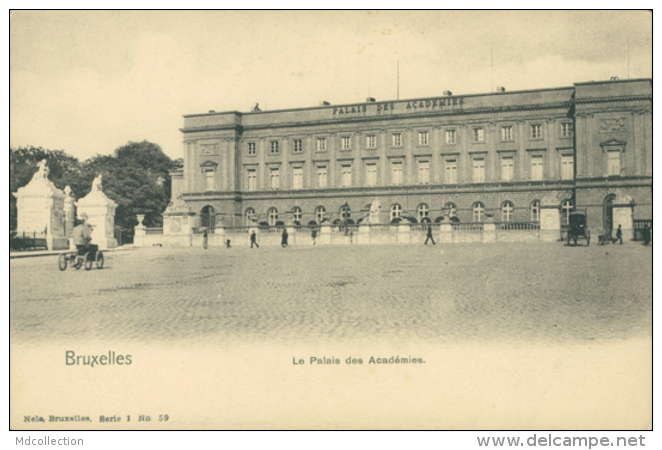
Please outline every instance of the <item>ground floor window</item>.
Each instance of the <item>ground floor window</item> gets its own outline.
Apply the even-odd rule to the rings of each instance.
[[[485,208],[484,204],[480,202],[475,202],[472,208],[473,216],[473,222],[482,222],[484,218]]]
[[[391,206],[390,211],[390,220],[392,221],[401,217],[402,209],[400,205],[399,204],[395,204]]]
[[[502,204],[501,211],[501,221],[504,222],[511,222],[513,217],[514,206],[513,206],[512,202],[508,201],[507,201]]]
[[[278,218],[278,212],[277,208],[273,207],[271,207],[268,211],[268,220],[269,226],[274,226],[277,224]]]
[[[535,222],[539,222],[540,220],[540,200],[536,200],[531,203],[531,221]]]

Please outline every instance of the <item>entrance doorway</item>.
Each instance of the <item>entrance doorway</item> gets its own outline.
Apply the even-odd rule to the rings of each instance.
[[[204,207],[201,211],[200,215],[201,219],[201,224],[200,222],[201,227],[206,227],[211,234],[215,228],[215,220],[216,216],[214,208],[209,205]]]

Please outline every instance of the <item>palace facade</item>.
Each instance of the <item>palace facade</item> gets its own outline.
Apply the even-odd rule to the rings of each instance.
[[[446,91],[441,97],[381,102],[374,101],[345,105],[330,105],[324,102],[318,107],[271,111],[227,112],[188,115],[184,117],[184,168],[173,172],[173,196],[195,213],[196,224],[209,227],[255,225],[318,224],[327,219],[333,223],[358,223],[368,216],[370,205],[377,199],[382,206],[380,223],[387,223],[405,217],[412,222],[440,222],[446,220],[465,222],[538,222],[542,197],[556,199],[563,223],[572,209],[587,209],[589,228],[612,229],[611,211],[615,197],[631,199],[634,219],[652,219],[652,79],[577,83],[570,87],[458,96]]]

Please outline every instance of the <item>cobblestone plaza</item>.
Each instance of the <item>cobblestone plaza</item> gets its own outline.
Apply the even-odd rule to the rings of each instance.
[[[650,336],[652,328],[652,249],[638,244],[582,247],[538,243],[530,244],[471,244],[451,246],[382,246],[223,248],[150,248],[106,253],[106,268],[59,272],[55,256],[11,260],[10,323],[12,342],[78,340],[193,341],[216,342],[289,340],[298,341],[376,339],[420,339],[431,342],[460,339],[540,339],[556,341]]]
[[[639,244],[581,247],[567,247],[562,243],[503,244],[330,246],[238,248],[147,248],[108,252],[104,269],[58,271],[56,257],[11,259],[10,309],[12,425],[15,429],[51,429],[54,424],[24,424],[25,415],[90,415],[94,422],[61,426],[88,429],[398,429],[649,429],[652,425],[652,250]],[[130,366],[66,366],[66,351],[81,355],[132,355]],[[135,416],[169,414],[170,421],[98,423],[99,415]],[[371,358],[419,358],[422,364],[371,364]],[[338,363],[316,365],[311,358],[337,358]],[[346,363],[349,358],[363,358],[363,364]]]

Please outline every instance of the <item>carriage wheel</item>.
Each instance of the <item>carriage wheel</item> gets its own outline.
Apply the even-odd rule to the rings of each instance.
[[[590,230],[587,230],[586,235],[586,243],[587,241],[586,245],[587,247],[590,246]]]
[[[575,247],[577,245],[578,237],[576,234],[573,238],[574,243]]]
[[[104,263],[104,256],[102,252],[97,252],[96,259],[96,265],[97,269],[101,269],[103,267]]]
[[[91,270],[94,261],[91,254],[89,252],[85,254],[84,259],[84,265],[86,270]]]
[[[75,254],[74,257],[74,263],[71,265],[77,270],[79,270],[83,264],[83,261],[79,260],[77,254]]]
[[[65,253],[63,253],[59,255],[58,262],[58,266],[61,271],[62,271],[66,270],[67,266],[67,254]]]

